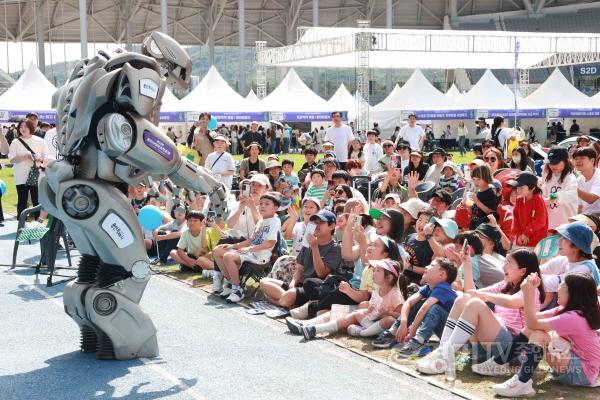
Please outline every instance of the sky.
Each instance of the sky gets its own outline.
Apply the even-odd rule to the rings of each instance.
[[[32,60],[37,66],[37,43],[33,42],[0,42],[0,68],[6,72],[10,73],[26,69]],[[45,43],[45,59],[46,65],[56,64],[65,61],[81,60],[81,45],[78,43],[64,43]],[[88,56],[95,54],[98,50],[103,49],[113,50],[121,46],[112,43],[90,43],[88,46]]]

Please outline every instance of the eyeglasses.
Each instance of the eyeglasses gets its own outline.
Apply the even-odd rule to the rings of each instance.
[[[341,195],[345,194],[345,191],[340,189],[341,190],[338,190],[334,193],[337,195]]]
[[[496,162],[497,160],[497,158],[491,157],[484,157],[484,161],[489,162],[487,161]]]

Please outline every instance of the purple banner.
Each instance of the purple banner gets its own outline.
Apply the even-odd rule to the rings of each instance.
[[[29,110],[25,111],[17,110],[2,110],[0,113],[0,121],[4,122],[15,121],[26,117],[29,112],[33,112],[37,113],[40,121],[49,123],[55,126],[56,122],[56,112],[53,110],[42,110],[44,111],[36,110]]]
[[[600,109],[558,109],[558,116],[560,117],[569,118],[573,117],[584,118],[600,118]]]
[[[516,110],[512,109],[491,109],[487,110],[489,119],[495,116],[511,117],[526,118],[546,118],[546,109],[520,109]]]
[[[183,112],[161,112],[160,115],[160,123],[179,122],[185,122],[185,113]]]
[[[211,115],[216,118],[218,124],[227,123],[249,123],[253,121],[264,122],[269,121],[269,113],[265,112],[212,112],[208,111]],[[186,121],[191,122],[197,121],[200,114],[200,112],[186,112]]]
[[[464,119],[474,119],[474,110],[437,110],[433,111],[427,110],[418,110],[416,111],[412,111],[408,114],[414,113],[419,119],[426,120],[441,120]],[[404,118],[405,111],[401,112]]]
[[[270,112],[270,120],[275,120],[289,122],[316,122],[331,121],[331,112]],[[342,120],[347,120],[347,111],[341,111],[342,115]]]
[[[148,130],[144,130],[143,134],[143,138],[144,142],[147,146],[167,160],[172,161],[174,156],[174,151],[171,143],[166,143],[161,139]]]

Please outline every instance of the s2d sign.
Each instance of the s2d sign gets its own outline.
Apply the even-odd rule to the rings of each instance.
[[[595,65],[591,65],[579,66],[575,68],[574,69],[574,74],[578,76],[600,75],[600,65],[596,64]]]

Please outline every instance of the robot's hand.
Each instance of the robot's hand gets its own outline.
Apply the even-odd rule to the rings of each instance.
[[[168,83],[176,84],[183,88],[187,88],[190,78],[192,65],[190,57],[180,44],[170,37],[160,32],[154,32],[145,39],[142,45],[142,54],[154,58],[160,65],[163,70],[165,77]]]

